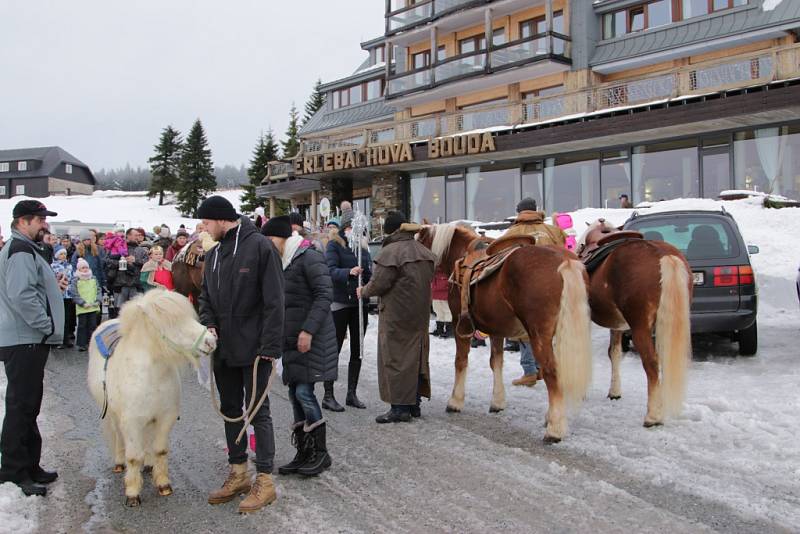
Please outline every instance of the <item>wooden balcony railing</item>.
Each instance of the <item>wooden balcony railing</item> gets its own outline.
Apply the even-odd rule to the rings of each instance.
[[[684,66],[665,72],[602,84],[583,89],[530,99],[520,102],[489,106],[450,113],[435,114],[379,126],[344,135],[304,141],[303,148],[306,154],[332,151],[407,141],[412,142],[425,141],[433,137],[453,135],[483,128],[524,125],[581,116],[586,114],[662,102],[672,99],[760,85],[774,81],[800,77],[800,44],[777,48]]]

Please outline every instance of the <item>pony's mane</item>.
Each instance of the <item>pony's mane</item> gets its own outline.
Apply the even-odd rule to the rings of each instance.
[[[173,355],[181,361],[184,356],[177,353],[174,348],[164,340],[171,339],[171,333],[186,328],[187,322],[196,321],[197,317],[193,307],[188,299],[179,293],[160,289],[154,289],[126,303],[123,307],[119,316],[120,332],[123,338],[128,337],[154,344],[162,355]]]
[[[431,250],[436,257],[436,265],[438,266],[447,255],[453,239],[456,234],[461,234],[472,239],[479,236],[472,228],[461,223],[450,222],[452,223],[432,225],[433,235],[433,241],[431,246]]]

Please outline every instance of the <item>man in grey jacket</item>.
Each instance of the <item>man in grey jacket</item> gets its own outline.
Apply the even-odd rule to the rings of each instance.
[[[39,466],[42,442],[36,420],[42,403],[44,370],[50,347],[61,343],[64,329],[64,314],[62,291],[68,282],[65,278],[57,279],[50,266],[43,257],[39,243],[44,233],[46,216],[56,216],[37,200],[23,200],[13,208],[11,239],[0,252],[0,358],[4,363],[8,383],[6,391],[5,413],[0,440],[0,482],[12,482],[19,486],[26,495],[46,495],[46,488],[41,485],[55,481],[58,473],[46,471]]]

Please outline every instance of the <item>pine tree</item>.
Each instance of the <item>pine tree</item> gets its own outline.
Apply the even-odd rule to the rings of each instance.
[[[178,192],[178,208],[182,214],[194,217],[200,201],[216,189],[216,180],[210,151],[202,125],[199,119],[194,124],[185,142],[180,165],[180,174]]]
[[[247,174],[249,183],[243,186],[244,192],[241,196],[241,211],[248,212],[254,211],[256,207],[264,207],[264,200],[257,197],[255,191],[257,186],[259,186],[267,173],[269,162],[274,161],[278,159],[278,148],[274,138],[273,132],[270,128],[265,136],[262,132],[259,138],[253,153],[253,157],[247,170]]]
[[[302,124],[305,125],[318,110],[321,109],[325,102],[325,96],[321,89],[322,84],[321,79],[318,79],[314,86],[312,93],[308,101],[305,105],[305,113]]]
[[[170,125],[163,129],[158,144],[154,146],[155,154],[148,161],[150,165],[150,171],[153,177],[150,183],[148,194],[148,198],[152,198],[157,195],[159,196],[159,206],[163,205],[164,193],[168,191],[175,191],[178,187],[181,154],[183,145],[180,133]]]
[[[286,140],[281,142],[283,150],[283,159],[289,159],[294,157],[299,151],[300,147],[298,133],[298,113],[295,105],[293,102],[290,112],[290,119],[286,134]]]

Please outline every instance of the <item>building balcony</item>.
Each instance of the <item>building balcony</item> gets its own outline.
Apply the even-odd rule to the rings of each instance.
[[[459,10],[482,5],[490,2],[492,0],[424,0],[413,5],[392,10],[390,9],[391,2],[387,3],[386,20],[386,35],[392,35],[432,21]]]
[[[422,68],[389,75],[386,96],[388,100],[420,91],[433,89],[456,81],[479,76],[485,76],[517,67],[538,64],[551,70],[557,64],[558,70],[567,70],[570,64],[570,40],[568,36],[555,32],[545,32],[493,47],[488,50],[482,50],[452,57]],[[535,77],[538,73],[525,73],[526,78]],[[441,95],[428,95],[432,97]]]
[[[358,130],[333,136],[304,139],[302,146],[304,155],[349,150],[400,142],[424,142],[435,137],[457,135],[477,130],[490,129],[497,130],[535,127],[544,123],[580,119],[606,113],[620,113],[655,105],[668,105],[680,103],[686,99],[763,86],[775,81],[800,78],[800,43],[783,47],[697,63],[650,75],[611,82],[577,90],[497,105],[489,105],[451,113],[434,114]],[[433,68],[398,76],[393,80],[408,80],[405,87],[395,85],[395,89],[421,88],[431,81],[424,76],[434,76]],[[507,64],[519,63],[518,58],[532,52],[517,52],[520,43],[510,43],[507,47],[495,49],[506,56]],[[454,66],[444,72],[457,77],[470,70],[458,59],[453,57]],[[415,76],[419,76],[420,83],[415,86]]]

